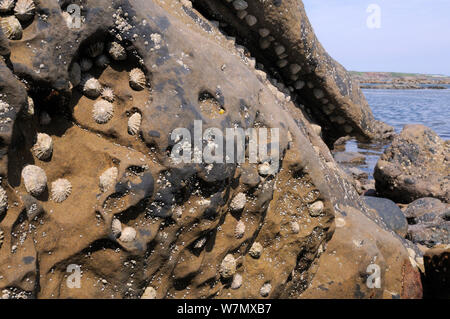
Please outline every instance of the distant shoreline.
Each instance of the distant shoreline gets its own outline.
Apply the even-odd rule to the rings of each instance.
[[[382,90],[380,89],[399,90],[444,90],[448,89],[448,88],[444,86],[434,85],[422,85],[400,84],[392,84],[394,83],[386,84],[379,84],[365,83],[361,83],[360,86],[361,89],[375,89]]]
[[[450,84],[450,77],[443,75],[434,75],[420,74],[406,73],[384,72],[361,72],[351,71],[350,74],[355,81],[359,82],[362,89],[383,89],[402,90],[443,89],[448,89]]]

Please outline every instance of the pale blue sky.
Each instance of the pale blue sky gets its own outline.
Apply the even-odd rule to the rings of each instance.
[[[303,0],[308,16],[319,39],[329,53],[349,70],[366,71],[383,71],[440,74],[450,75],[450,0]],[[381,29],[371,29],[367,27],[367,19],[371,13],[365,12],[370,4],[377,4],[381,10]]]

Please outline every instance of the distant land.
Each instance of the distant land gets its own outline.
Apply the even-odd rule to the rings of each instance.
[[[445,75],[435,75],[427,74],[409,73],[387,72],[366,72],[350,71],[350,73],[355,80],[359,81],[361,88],[378,89],[449,89],[448,85],[450,85],[450,77]]]

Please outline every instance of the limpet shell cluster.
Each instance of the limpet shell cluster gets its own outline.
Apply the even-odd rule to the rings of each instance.
[[[318,217],[323,212],[324,208],[324,203],[321,201],[317,201],[309,206],[309,208],[310,216],[314,217]]]
[[[21,40],[23,32],[23,28],[21,22],[24,23],[29,21],[34,17],[36,8],[35,4],[33,0],[17,0],[17,3],[13,0],[0,0],[0,14],[11,14],[8,16],[0,17],[0,26],[3,32],[9,40]]]
[[[261,287],[260,291],[260,295],[263,297],[267,297],[270,293],[272,289],[272,285],[270,283],[266,283]]]
[[[231,289],[235,290],[240,288],[241,287],[243,282],[243,278],[241,274],[235,274],[233,278],[233,280],[231,285]]]

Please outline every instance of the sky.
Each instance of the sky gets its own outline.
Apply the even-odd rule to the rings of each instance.
[[[349,70],[356,71],[422,73],[431,74],[444,74],[450,76],[450,0],[303,0],[310,21],[320,41],[329,54]]]

